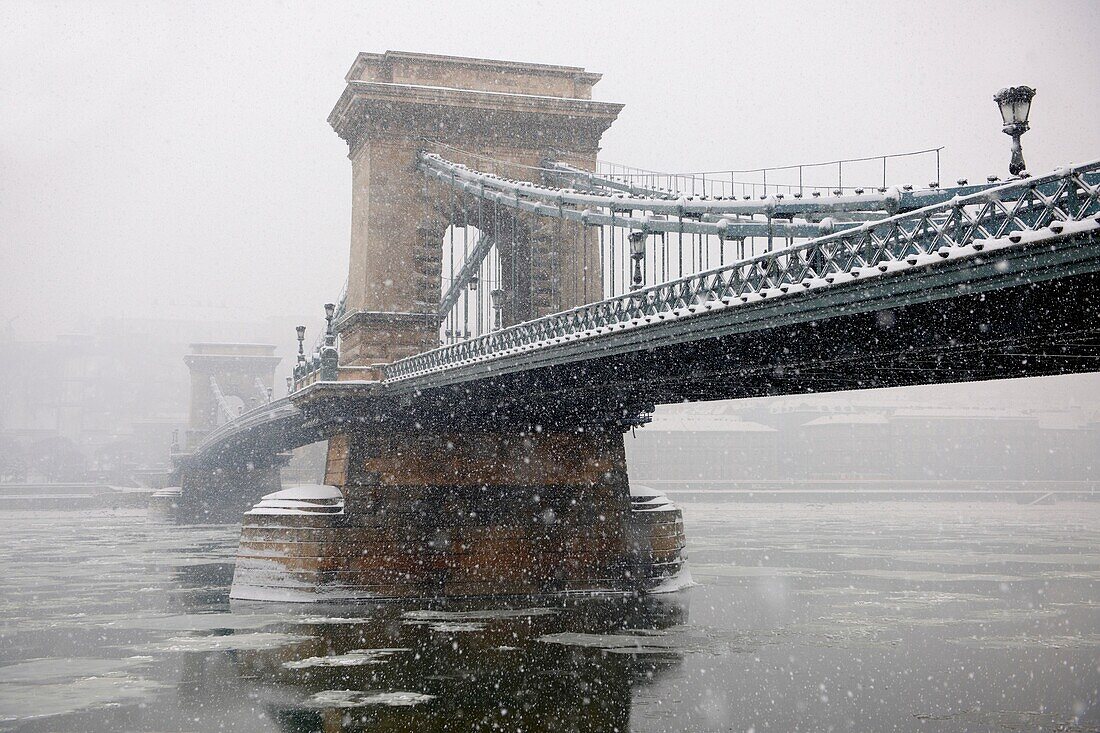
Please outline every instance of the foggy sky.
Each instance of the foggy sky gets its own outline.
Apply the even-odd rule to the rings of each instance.
[[[604,158],[660,170],[744,168],[945,146],[943,181],[1006,173],[1009,143],[990,95],[1003,85],[1028,84],[1039,88],[1023,148],[1031,171],[1039,174],[1063,163],[1100,157],[1100,54],[1095,43],[1100,3],[677,3],[512,2],[428,3],[54,3],[6,1],[0,14],[0,335],[48,338],[107,315],[257,320],[313,312],[337,295],[346,276],[351,195],[346,146],[324,121],[344,87],[343,77],[358,51],[404,50],[583,66],[604,74],[594,97],[627,105],[604,139]]]

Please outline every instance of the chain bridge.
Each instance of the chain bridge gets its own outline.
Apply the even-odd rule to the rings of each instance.
[[[308,354],[303,339],[288,393],[221,422],[178,459],[183,495],[209,499],[233,486],[270,485],[255,478],[289,448],[327,439],[326,487],[270,495],[246,515],[233,593],[237,598],[345,598],[587,592],[646,592],[674,587],[686,568],[679,514],[664,497],[630,495],[622,434],[646,422],[656,404],[1095,371],[1100,363],[1100,161],[1067,165],[1046,174],[950,185],[892,185],[887,173],[896,156],[881,156],[881,178],[851,181],[855,160],[746,172],[660,173],[598,161],[599,140],[622,106],[590,99],[599,76],[579,68],[389,52],[358,55],[329,122],[349,146],[353,186],[350,269],[344,296],[328,307],[328,328]],[[939,148],[919,153],[939,167]]]

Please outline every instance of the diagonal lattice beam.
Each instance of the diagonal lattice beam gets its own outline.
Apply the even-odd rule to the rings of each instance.
[[[457,274],[453,276],[451,284],[447,291],[442,297],[436,313],[438,320],[442,321],[458,301],[465,287],[467,287],[473,278],[480,270],[481,266],[489,254],[495,241],[485,233],[481,233],[477,242]]]

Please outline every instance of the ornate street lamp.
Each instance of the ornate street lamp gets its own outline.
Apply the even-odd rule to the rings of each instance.
[[[326,316],[326,330],[324,340],[324,345],[320,353],[321,374],[319,378],[323,381],[336,381],[338,377],[338,364],[339,356],[335,344],[335,334],[333,328],[333,320],[336,306],[332,303],[326,303],[324,307]]]
[[[304,364],[306,360],[304,353],[304,342],[306,326],[302,325],[298,325],[296,328],[298,344],[298,349],[297,362],[300,364]]]
[[[326,321],[326,334],[325,339],[326,345],[333,345],[335,336],[333,330],[332,324],[335,311],[335,304],[331,303],[326,303],[324,306]]]
[[[491,302],[494,313],[494,323],[493,330],[499,330],[502,326],[502,313],[505,290],[497,288],[490,291]]]
[[[1016,176],[1023,172],[1026,167],[1022,153],[1020,138],[1029,128],[1028,119],[1032,100],[1037,91],[1027,86],[1016,86],[1002,89],[994,95],[994,99],[998,104],[1003,120],[1003,132],[1012,138],[1012,154],[1009,170],[1012,176]]]
[[[642,287],[644,280],[642,268],[646,252],[646,241],[647,233],[644,231],[634,231],[629,234],[630,248],[630,254],[634,263],[633,274],[633,282],[632,289],[636,290]]]

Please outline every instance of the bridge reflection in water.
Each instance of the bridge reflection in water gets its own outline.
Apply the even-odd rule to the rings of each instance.
[[[308,617],[291,628],[295,634],[309,635],[307,640],[274,649],[233,651],[229,669],[222,655],[188,654],[180,696],[206,700],[226,695],[247,695],[286,733],[313,731],[428,731],[511,730],[630,731],[632,696],[679,665],[684,649],[679,635],[659,632],[687,623],[688,608],[685,594],[643,597],[592,598],[550,607],[482,608],[468,604],[443,610],[415,609],[391,604],[337,608],[318,606],[314,624]],[[258,607],[266,614],[271,604]]]

